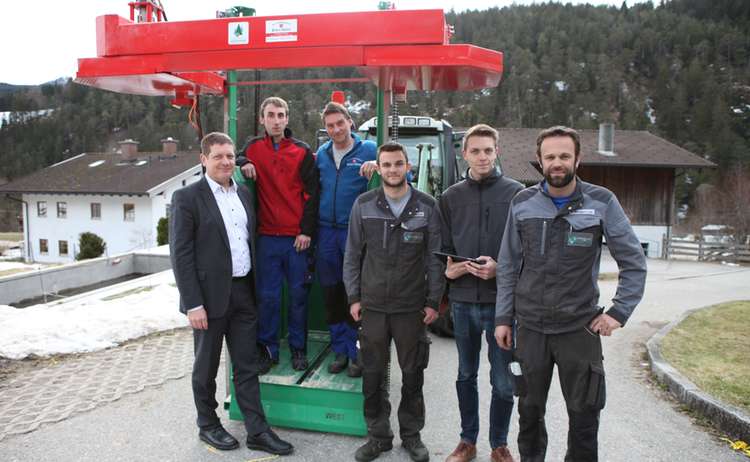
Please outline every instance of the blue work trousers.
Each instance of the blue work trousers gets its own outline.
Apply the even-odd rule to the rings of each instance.
[[[331,339],[331,348],[337,354],[345,354],[352,360],[356,360],[356,352],[357,330],[349,312],[349,306],[344,285],[342,280],[343,262],[348,232],[347,228],[338,228],[319,226],[318,237],[316,266],[318,278],[324,297],[326,308],[326,318],[329,328]]]
[[[281,321],[282,283],[286,279],[289,297],[287,307],[288,319],[288,340],[290,349],[306,351],[307,317],[307,305],[308,289],[304,282],[307,269],[307,251],[297,252],[294,247],[295,237],[260,235],[257,241],[257,276],[259,311],[258,340],[268,348],[272,358],[279,359],[279,333]]]
[[[495,304],[484,304],[453,302],[451,306],[454,325],[454,332],[459,361],[456,387],[461,418],[461,439],[476,445],[479,429],[479,401],[477,379],[483,335],[487,342],[490,367],[490,380],[492,388],[490,408],[489,439],[491,449],[507,444],[507,438],[512,411],[514,404],[511,379],[508,366],[512,359],[511,352],[501,349],[494,338],[495,322]]]

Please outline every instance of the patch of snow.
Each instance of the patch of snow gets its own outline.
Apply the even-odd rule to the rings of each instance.
[[[352,114],[360,114],[364,112],[369,110],[372,104],[368,101],[360,100],[352,104],[349,100],[346,103],[347,110]]]
[[[646,116],[649,120],[652,125],[656,124],[656,119],[655,112],[652,106],[652,102],[653,102],[651,98],[647,98],[646,101],[646,107],[647,109],[645,114]]]
[[[12,359],[22,359],[33,355],[42,357],[57,354],[88,352],[112,347],[122,342],[156,332],[187,326],[187,317],[178,311],[179,293],[173,282],[172,271],[168,271],[144,278],[138,279],[139,283],[113,286],[86,296],[77,296],[66,301],[41,304],[21,309],[0,304],[0,323],[3,327],[3,334],[0,338],[0,357]],[[147,280],[154,284],[149,290]]]
[[[26,121],[31,119],[48,115],[55,111],[53,109],[41,109],[43,110],[29,111],[0,111],[0,128],[5,124],[10,123],[11,119],[15,116],[22,121]]]
[[[555,81],[554,84],[556,87],[558,91],[562,92],[567,91],[568,87],[568,84],[564,81]]]

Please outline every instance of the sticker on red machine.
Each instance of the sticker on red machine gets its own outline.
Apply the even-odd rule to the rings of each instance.
[[[298,30],[298,26],[297,19],[286,19],[282,20],[266,20],[266,43],[281,42],[290,42],[298,40],[297,32]]]
[[[249,44],[249,22],[228,22],[228,45],[245,45]]]

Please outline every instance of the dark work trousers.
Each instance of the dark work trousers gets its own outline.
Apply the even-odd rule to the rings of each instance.
[[[521,327],[517,330],[516,355],[521,365],[527,386],[527,395],[519,398],[518,409],[520,418],[519,423],[518,445],[522,462],[544,461],[547,443],[547,434],[545,426],[545,409],[553,368],[557,364],[561,388],[566,404],[569,419],[568,444],[565,462],[598,461],[598,446],[597,439],[600,411],[605,405],[605,383],[600,335],[591,332],[586,326],[568,333],[556,334],[545,334]]]
[[[342,280],[344,256],[348,232],[348,228],[336,228],[321,225],[318,230],[317,256],[317,274],[323,294],[326,310],[326,321],[330,329],[331,349],[337,354],[346,355],[352,361],[356,360],[357,352],[357,327],[350,314],[347,296],[344,284]]]
[[[360,339],[360,350],[363,368],[364,412],[370,438],[381,441],[392,442],[393,436],[389,420],[391,408],[388,391],[384,380],[389,356],[391,339],[395,342],[398,360],[402,373],[401,401],[398,410],[399,429],[401,440],[406,441],[417,439],[425,423],[425,408],[423,394],[424,370],[429,362],[429,339],[426,334],[423,311],[393,314],[364,310],[361,320]]]
[[[197,425],[204,430],[221,424],[215,410],[218,404],[215,398],[216,390],[216,377],[220,362],[223,340],[226,339],[233,367],[233,381],[235,389],[235,398],[244,417],[246,429],[249,435],[255,435],[268,429],[260,399],[258,372],[258,355],[256,343],[258,313],[252,297],[251,276],[233,279],[229,306],[225,316],[220,318],[209,318],[207,330],[193,330],[195,357],[192,375],[192,384],[195,403],[197,410]]]

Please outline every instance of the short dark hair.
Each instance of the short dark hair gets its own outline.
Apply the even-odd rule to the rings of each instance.
[[[574,143],[575,150],[574,152],[576,160],[579,156],[580,152],[580,138],[578,132],[571,128],[563,126],[554,126],[541,131],[538,136],[536,141],[537,147],[536,155],[541,158],[541,144],[546,138],[555,137],[570,137]]]
[[[203,137],[201,141],[201,153],[207,156],[210,152],[211,146],[216,145],[230,144],[234,147],[234,143],[231,137],[224,133],[220,132],[211,132]]]
[[[485,124],[477,124],[468,129],[464,135],[462,142],[462,150],[465,151],[467,143],[467,140],[471,137],[488,137],[493,139],[496,147],[498,145],[499,137],[497,130]]]
[[[325,117],[332,114],[341,114],[348,120],[352,120],[351,116],[349,112],[346,107],[339,103],[335,102],[328,102],[325,107],[321,115],[321,120],[325,123]]]
[[[403,155],[406,162],[408,163],[409,161],[407,153],[407,148],[403,145],[397,142],[393,141],[389,141],[378,147],[377,158],[377,162],[379,166],[380,160],[380,154],[383,152],[396,152],[401,151]]]
[[[285,111],[288,118],[289,114],[289,107],[287,102],[283,99],[279,97],[272,96],[267,98],[261,103],[259,115],[262,119],[265,109],[268,105],[272,105],[283,108]]]

